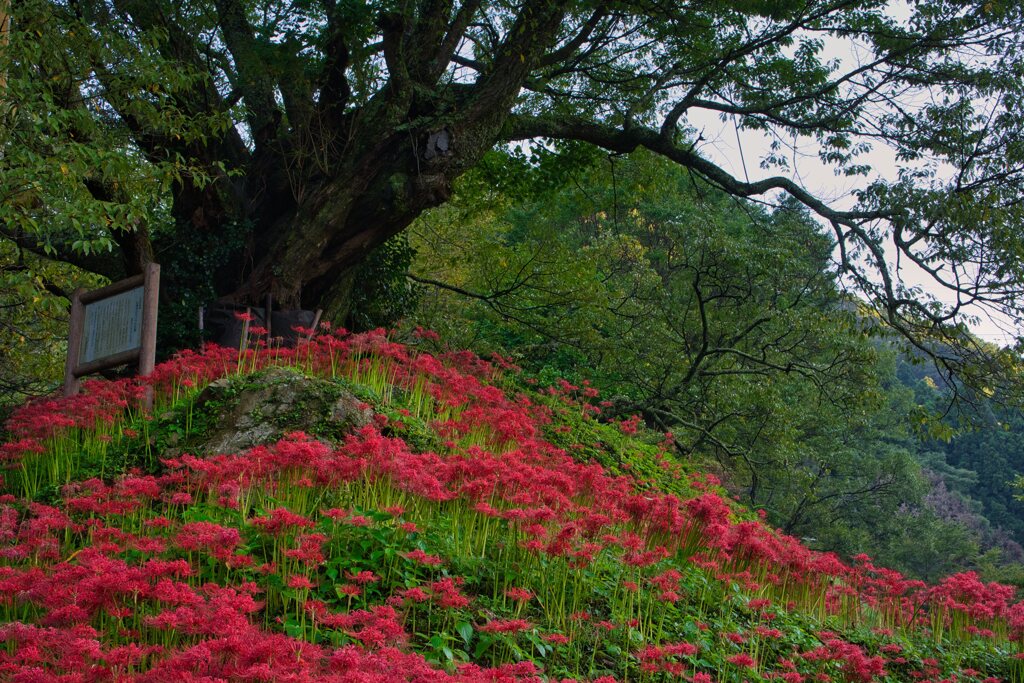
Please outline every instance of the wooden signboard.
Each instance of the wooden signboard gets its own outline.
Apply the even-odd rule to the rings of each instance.
[[[153,263],[147,265],[144,273],[92,291],[76,290],[72,299],[64,389],[64,395],[69,396],[79,392],[80,377],[114,367],[138,362],[138,376],[148,376],[154,368],[155,356],[159,279],[160,265]]]

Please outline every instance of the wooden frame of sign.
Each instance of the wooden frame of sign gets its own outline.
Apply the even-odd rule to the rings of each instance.
[[[138,362],[138,376],[147,376],[154,370],[160,266],[150,262],[143,273],[92,291],[77,289],[72,297],[64,389],[65,396],[76,395],[80,389],[80,377],[107,369]],[[151,395],[147,392],[147,408],[151,401]]]

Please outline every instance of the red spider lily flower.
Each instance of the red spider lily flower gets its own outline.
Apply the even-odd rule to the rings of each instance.
[[[518,633],[532,628],[534,624],[522,619],[509,619],[505,620],[493,620],[481,626],[477,626],[477,630],[486,633]]]
[[[418,587],[413,587],[397,593],[400,598],[414,602],[424,602],[430,599],[430,595],[422,589]]]
[[[534,593],[524,588],[514,588],[510,588],[505,591],[505,595],[511,599],[518,602],[524,602],[528,601],[534,597]]]
[[[755,626],[755,631],[760,637],[771,639],[778,639],[782,638],[784,634],[780,630],[773,628],[769,628],[761,625]]]
[[[223,526],[209,522],[195,522],[185,524],[175,537],[175,543],[181,549],[187,551],[207,551],[212,556],[223,561],[231,558],[235,550],[241,543],[241,535],[238,529]]]
[[[371,571],[365,570],[357,573],[346,572],[346,577],[350,580],[358,584],[363,585],[380,581],[380,577]]]
[[[315,566],[321,564],[325,559],[323,547],[329,540],[327,536],[323,534],[304,534],[296,537],[296,543],[297,547],[285,551],[284,554],[287,558],[295,559],[307,566]]]
[[[433,597],[441,608],[461,609],[469,606],[471,602],[469,598],[459,592],[458,586],[461,584],[461,579],[445,578],[438,581],[431,583],[430,587],[433,593]]]
[[[268,534],[279,535],[289,530],[297,528],[308,528],[316,525],[313,521],[301,515],[295,514],[284,508],[276,508],[267,511],[265,516],[251,519],[250,524]]]
[[[363,593],[363,589],[361,586],[354,584],[343,584],[335,586],[335,590],[339,596],[356,597]]]
[[[726,659],[728,662],[736,666],[746,668],[756,668],[756,662],[753,657],[746,653],[740,653]]]
[[[430,566],[437,566],[443,564],[443,559],[437,556],[430,555],[419,549],[415,549],[404,554],[404,557],[418,563]]]
[[[287,584],[289,587],[299,589],[312,589],[315,585],[308,577],[300,575],[294,575],[289,578]]]

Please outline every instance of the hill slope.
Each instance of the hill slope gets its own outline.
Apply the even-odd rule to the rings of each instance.
[[[467,353],[432,355],[390,341],[381,333],[355,336],[325,333],[297,350],[208,348],[164,364],[150,380],[158,403],[151,420],[131,407],[146,388],[131,382],[89,382],[83,396],[25,406],[11,420],[12,441],[0,448],[7,466],[0,515],[0,678],[16,681],[306,681],[519,681],[555,679],[637,681],[671,680],[718,681],[1022,680],[1023,604],[1011,604],[1013,590],[964,573],[929,587],[860,559],[852,566],[808,550],[723,498],[713,478],[688,472],[638,435],[635,421],[605,426],[591,418],[600,408],[590,388],[567,385],[536,392],[502,359],[487,363]]]

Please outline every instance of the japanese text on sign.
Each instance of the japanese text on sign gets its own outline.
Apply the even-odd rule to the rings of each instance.
[[[137,287],[126,292],[85,305],[84,329],[80,348],[79,363],[86,363],[140,348],[142,343],[142,328],[144,287]]]

